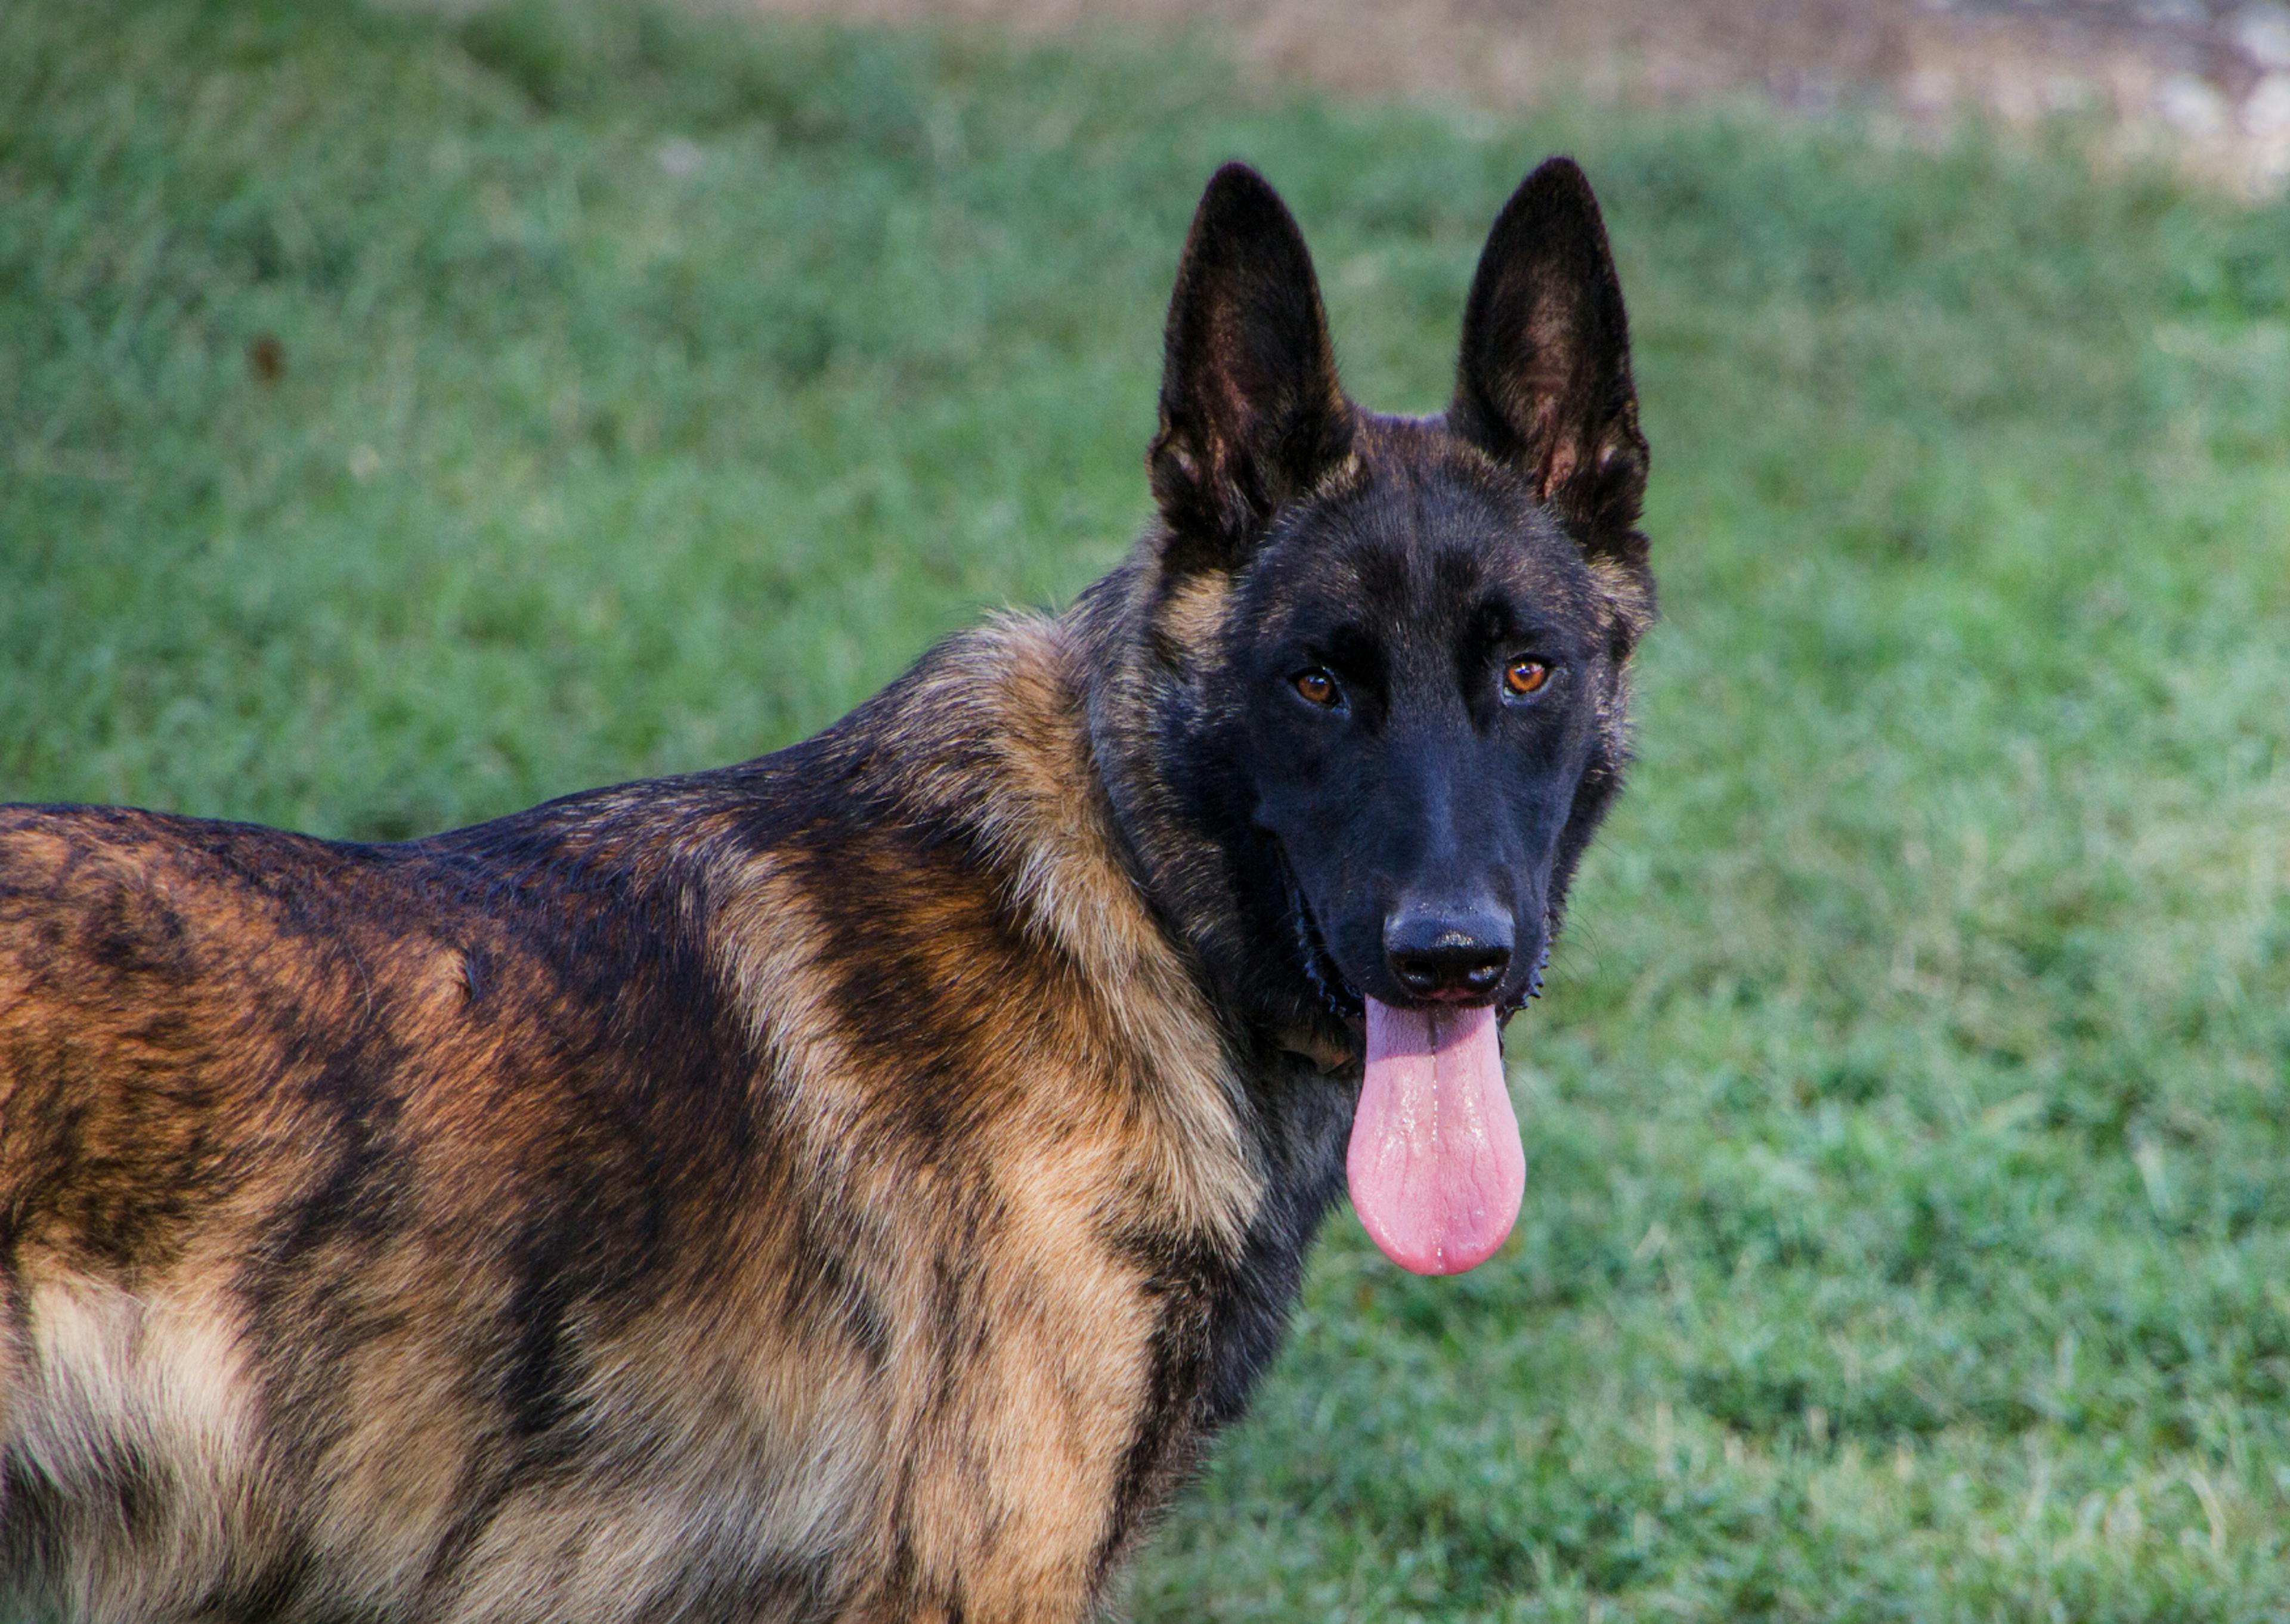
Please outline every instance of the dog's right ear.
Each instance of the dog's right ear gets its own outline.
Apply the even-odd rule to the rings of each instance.
[[[1168,316],[1157,432],[1147,454],[1152,490],[1176,545],[1190,561],[1223,566],[1237,563],[1261,536],[1281,504],[1308,492],[1349,452],[1354,416],[1338,382],[1322,301],[1308,251],[1294,220],[1271,187],[1251,168],[1235,162],[1213,175],[1197,207],[1182,257]]]

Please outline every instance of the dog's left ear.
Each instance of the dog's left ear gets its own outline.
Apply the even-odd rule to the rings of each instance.
[[[1635,550],[1630,532],[1641,509],[1649,455],[1639,427],[1622,298],[1602,220],[1587,178],[1571,159],[1555,156],[1529,174],[1499,214],[1482,254],[1466,308],[1457,384],[1447,418],[1452,428],[1499,459],[1518,466],[1591,551]]]
[[[1354,416],[1339,384],[1317,281],[1301,232],[1281,199],[1257,172],[1236,162],[1221,168],[1205,188],[1189,234],[1168,314],[1158,430],[1147,455],[1152,490],[1179,548],[1198,562],[1228,565],[1243,559],[1282,504],[1308,492],[1350,450]]]

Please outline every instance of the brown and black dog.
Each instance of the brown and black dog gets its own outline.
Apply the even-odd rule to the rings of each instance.
[[[1572,872],[1620,782],[1629,660],[1653,608],[1638,514],[1645,473],[1621,296],[1595,201],[1577,167],[1555,159],[1530,175],[1495,222],[1469,299],[1453,404],[1429,420],[1370,414],[1341,392],[1310,260],[1288,211],[1252,171],[1221,171],[1198,207],[1173,295],[1151,480],[1161,521],[1063,616],[1005,619],[952,639],[819,737],[743,766],[575,796],[493,823],[398,845],[365,845],[117,808],[0,810],[0,1605],[84,1620],[374,1621],[1079,1620],[1101,1604],[1125,1556],[1277,1350],[1313,1233],[1345,1182],[1380,1245],[1426,1273],[1470,1267],[1502,1240],[1521,1198],[1496,1028],[1534,991]]]

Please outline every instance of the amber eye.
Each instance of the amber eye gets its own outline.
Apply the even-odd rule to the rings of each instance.
[[[1341,695],[1337,684],[1332,675],[1323,668],[1314,668],[1301,672],[1293,678],[1293,684],[1298,693],[1309,702],[1322,708],[1332,708],[1339,702]]]
[[[1531,660],[1521,660],[1511,662],[1506,668],[1503,680],[1507,692],[1512,696],[1521,698],[1532,696],[1546,685],[1550,675],[1549,668],[1541,662]]]

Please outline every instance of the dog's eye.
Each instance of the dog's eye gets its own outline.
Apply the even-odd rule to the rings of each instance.
[[[1341,692],[1333,676],[1324,668],[1313,668],[1298,674],[1291,680],[1295,691],[1309,702],[1322,708],[1333,708],[1341,701]]]
[[[1550,676],[1550,668],[1541,661],[1531,660],[1518,660],[1511,662],[1505,669],[1503,680],[1506,692],[1509,696],[1521,699],[1531,697],[1547,685]]]

